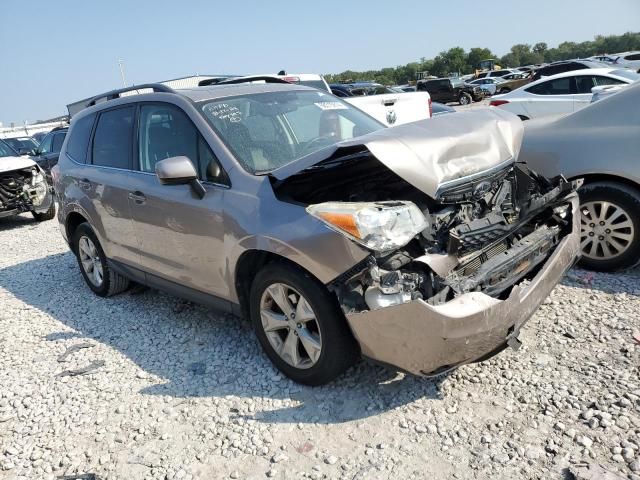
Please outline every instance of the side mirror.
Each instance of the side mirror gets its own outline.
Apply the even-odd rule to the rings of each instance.
[[[187,156],[178,156],[165,159],[156,163],[155,167],[156,175],[162,185],[174,185],[189,184],[200,198],[204,197],[206,190],[199,181],[197,177],[197,173],[193,164]]]
[[[27,148],[19,148],[18,150],[18,154],[22,156],[23,155],[31,155],[35,154],[35,151],[31,149]]]

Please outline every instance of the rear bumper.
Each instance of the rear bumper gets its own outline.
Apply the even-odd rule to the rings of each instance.
[[[572,206],[572,231],[564,237],[533,279],[528,284],[515,286],[506,300],[499,300],[479,292],[472,292],[461,295],[443,305],[432,306],[422,300],[418,300],[373,311],[348,314],[347,320],[360,346],[364,356],[417,375],[427,375],[487,357],[499,351],[511,339],[516,339],[522,326],[533,314],[570,267],[574,264],[580,253],[580,216],[577,194],[568,197]]]

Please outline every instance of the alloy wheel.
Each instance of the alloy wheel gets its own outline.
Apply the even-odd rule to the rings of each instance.
[[[319,359],[322,349],[322,337],[317,319],[313,310],[307,300],[295,289],[283,283],[272,283],[262,294],[260,305],[260,314],[262,327],[270,344],[276,353],[287,363],[295,368],[306,369],[313,367]]]
[[[103,269],[101,260],[97,249],[93,241],[88,236],[83,236],[79,238],[78,247],[78,251],[80,262],[85,273],[90,282],[96,287],[100,287],[103,282]]]
[[[583,256],[596,260],[602,260],[614,258],[624,253],[634,240],[634,225],[628,213],[618,205],[605,201],[584,202],[581,206],[581,245]]]

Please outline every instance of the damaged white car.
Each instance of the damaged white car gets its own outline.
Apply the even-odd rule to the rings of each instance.
[[[10,217],[30,211],[37,221],[52,220],[55,215],[55,204],[43,171],[35,162],[27,157],[21,157],[11,147],[0,141],[0,218]]]

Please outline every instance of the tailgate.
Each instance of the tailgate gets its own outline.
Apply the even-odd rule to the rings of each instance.
[[[426,92],[410,92],[408,93],[388,94],[343,98],[349,103],[362,110],[379,121],[388,126],[393,126],[430,118],[430,95]]]

